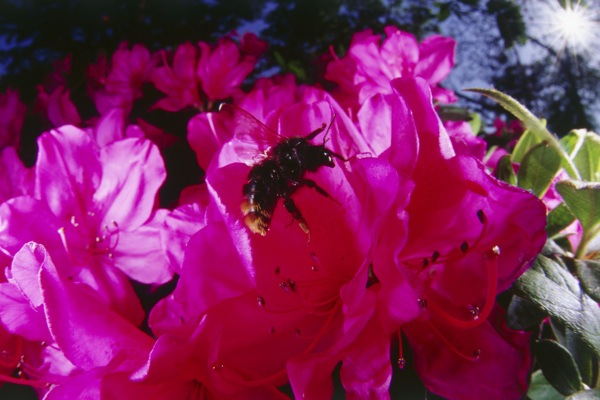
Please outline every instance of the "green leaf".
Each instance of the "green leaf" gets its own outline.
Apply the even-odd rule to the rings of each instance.
[[[576,130],[583,137],[583,141],[573,159],[573,161],[577,168],[583,180],[591,182],[600,182],[600,137],[596,133],[583,130]]]
[[[593,375],[593,353],[587,344],[580,339],[571,329],[566,328],[566,346],[565,346],[573,357],[575,361],[583,382],[589,386],[593,384],[594,379]]]
[[[536,135],[531,132],[528,128],[521,136],[518,141],[513,150],[512,157],[512,161],[516,163],[520,163],[523,158],[528,151],[534,146],[542,141]]]
[[[562,235],[557,235],[553,237],[553,241],[564,251],[571,252],[569,253],[574,253],[574,251],[572,245],[570,241],[566,235],[560,234]]]
[[[532,400],[563,400],[564,396],[557,392],[548,382],[544,376],[541,370],[538,370],[532,374],[531,382],[526,396]]]
[[[443,4],[439,4],[440,9],[438,14],[437,17],[439,22],[445,21],[450,15],[451,10],[450,5],[449,3],[441,3]]]
[[[544,141],[534,146],[527,152],[523,158],[518,172],[517,179],[519,187],[532,191],[537,197],[541,198],[547,191],[553,179],[560,169],[561,163],[560,155]]]
[[[550,133],[542,122],[537,118],[525,107],[515,99],[508,95],[493,89],[484,89],[478,88],[476,89],[466,89],[469,91],[477,92],[490,98],[496,101],[504,108],[524,123],[527,128],[541,141],[547,141],[556,151],[561,157],[562,166],[572,179],[582,179],[575,166],[555,136]]]
[[[561,231],[567,227],[575,220],[575,216],[564,202],[562,202],[548,213],[546,231],[549,237],[552,237],[556,235]]]
[[[564,399],[567,400],[600,400],[600,389],[595,389],[591,390],[586,390],[578,392]]]
[[[536,342],[533,346],[533,351],[537,359],[538,364],[548,382],[560,393],[566,396],[573,394],[584,389],[584,386],[581,377],[574,359],[568,350],[557,342],[550,340],[543,340]]]
[[[512,298],[506,312],[506,320],[508,328],[515,330],[532,330],[540,324],[542,320],[546,318],[547,314],[539,309],[539,307],[532,303],[517,296],[512,296]]]
[[[470,124],[472,131],[474,134],[478,134],[480,132],[482,123],[481,117],[479,113],[474,113],[474,112],[469,114],[470,118],[471,117],[469,121],[467,122]]]
[[[585,130],[573,130],[559,140],[561,144],[567,153],[573,158],[577,151],[583,143],[585,136]]]
[[[517,178],[515,174],[511,159],[511,157],[508,153],[500,158],[496,167],[495,173],[495,177],[498,179],[515,186],[517,185]]]
[[[581,290],[579,286],[579,281],[564,268],[554,261],[539,254],[532,267],[517,279],[513,287],[516,294],[530,301],[571,329],[598,355],[600,355],[600,309],[597,303]]]
[[[584,232],[591,232],[600,222],[600,183],[591,183],[580,181],[560,181],[556,183],[556,188],[565,201],[567,205],[581,223]]]
[[[576,271],[582,288],[586,294],[596,301],[600,303],[600,262],[592,260],[575,260]]]

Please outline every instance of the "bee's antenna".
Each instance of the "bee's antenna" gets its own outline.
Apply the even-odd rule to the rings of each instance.
[[[323,137],[323,144],[324,146],[328,139],[327,136],[335,119],[337,114],[335,113],[334,113],[330,122],[329,126],[328,126],[326,131]]]
[[[342,161],[347,162],[352,160],[356,158],[358,158],[358,156],[364,155],[368,155],[372,157],[372,154],[368,152],[364,152],[358,153],[348,158],[345,158],[339,154],[332,152],[330,154],[335,157]]]

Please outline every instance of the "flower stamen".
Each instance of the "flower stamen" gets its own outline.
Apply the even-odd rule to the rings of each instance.
[[[73,262],[75,264],[79,266],[83,266],[87,265],[90,261],[91,259],[91,255],[89,252],[87,253],[88,257],[83,261],[77,259],[73,254],[69,247],[65,232],[65,227],[60,227],[62,228],[58,229],[58,233],[61,239],[61,241],[69,257]]]
[[[486,266],[487,276],[487,295],[482,309],[477,308],[469,310],[473,318],[469,321],[459,319],[449,314],[438,304],[430,299],[427,303],[429,310],[437,316],[441,317],[447,323],[455,327],[463,329],[470,329],[480,325],[486,321],[493,308],[497,292],[497,283],[498,277],[497,264],[497,260],[501,250],[496,246],[487,253],[483,259]]]
[[[431,321],[427,321],[427,322],[431,328],[442,341],[447,345],[448,345],[453,352],[462,358],[469,361],[475,361],[479,360],[481,352],[479,349],[474,350],[472,355],[470,356],[459,351],[434,325]]]
[[[405,365],[406,365],[406,361],[403,355],[403,350],[402,337],[401,330],[400,328],[397,332],[398,337],[399,349],[399,356],[397,362],[399,369],[404,369]]]

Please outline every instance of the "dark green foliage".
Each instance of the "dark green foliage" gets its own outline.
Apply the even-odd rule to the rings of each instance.
[[[512,1],[506,0],[490,0],[487,4],[487,9],[488,13],[495,15],[502,39],[503,39],[505,48],[510,48],[517,42],[521,44],[526,43],[526,28],[521,13],[520,7]]]
[[[240,26],[243,22],[257,19],[264,7],[265,0],[251,1],[240,0],[216,1],[180,0],[169,2],[157,0],[84,1],[80,0],[66,1],[29,0],[25,1],[0,1],[0,33],[12,47],[0,51],[0,64],[10,63],[1,84],[3,90],[8,86],[20,89],[25,102],[30,102],[36,85],[43,82],[44,75],[51,70],[53,62],[72,54],[73,74],[83,70],[101,54],[112,54],[121,42],[142,43],[152,51],[175,46],[186,41],[213,40]],[[69,82],[75,85],[82,85],[84,80]]]

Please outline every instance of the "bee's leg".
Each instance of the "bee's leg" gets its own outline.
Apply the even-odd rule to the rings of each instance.
[[[318,186],[316,182],[310,179],[302,179],[299,181],[300,185],[304,185],[314,189],[320,194],[324,196],[329,198],[339,205],[341,206],[341,203],[331,196],[329,193],[319,186]]]
[[[310,141],[326,128],[327,125],[324,122],[323,125],[312,132],[307,136],[306,135],[306,139]]]
[[[293,218],[298,221],[299,225],[304,232],[309,233],[308,225],[306,221],[302,216],[300,212],[297,208],[292,198],[290,197],[284,197],[284,205]]]

